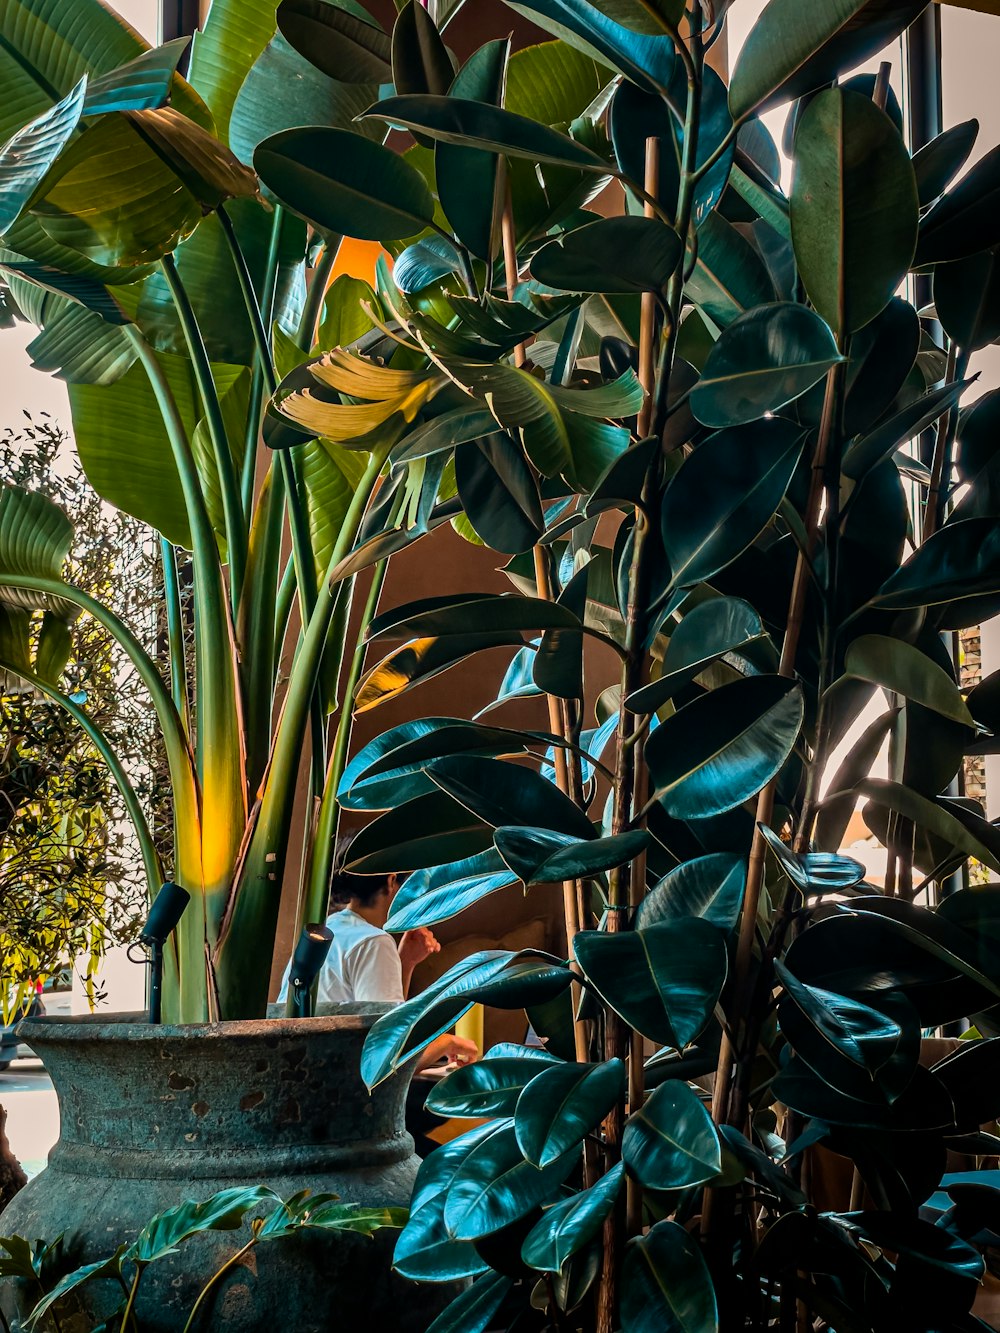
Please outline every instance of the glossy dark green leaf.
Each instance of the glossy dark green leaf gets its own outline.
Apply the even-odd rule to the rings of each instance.
[[[857,785],[855,792],[913,822],[965,854],[975,857],[1000,873],[1000,858],[967,828],[959,818],[944,806],[900,784],[881,779],[866,779]]]
[[[740,315],[758,306],[776,300],[775,288],[762,257],[748,239],[716,210],[709,213],[698,228],[697,262],[685,285],[685,294],[721,327],[725,327]]]
[[[433,925],[452,918],[486,896],[518,882],[518,876],[506,866],[498,852],[491,849],[470,858],[418,870],[406,878],[394,898],[385,929],[394,933]]]
[[[865,326],[889,304],[910,266],[916,245],[918,218],[917,188],[912,165],[901,138],[888,116],[861,93],[832,89],[819,93],[804,112],[795,137],[796,168],[791,198],[792,236],[798,270],[812,304],[842,340]],[[877,192],[871,189],[873,179],[880,183]]]
[[[677,267],[681,253],[680,241],[674,231],[659,220],[637,216],[623,216],[601,219],[566,233],[543,246],[532,259],[530,268],[533,278],[551,287],[566,291],[617,294],[646,291],[662,291]]]
[[[495,154],[439,142],[435,149],[435,176],[441,205],[458,239],[480,258],[489,259],[495,254],[497,240],[497,201],[499,157]],[[448,91],[455,97],[497,105],[501,103],[510,50],[510,40],[495,40],[479,48],[460,69]]]
[[[547,1209],[523,1243],[521,1252],[525,1263],[541,1272],[558,1273],[572,1256],[578,1253],[596,1237],[613,1208],[621,1187],[624,1171],[623,1163],[617,1163],[598,1180],[596,1184]]]
[[[478,1239],[495,1233],[533,1212],[535,1208],[555,1198],[562,1183],[577,1164],[579,1154],[574,1148],[540,1169],[524,1158],[512,1126],[484,1140],[465,1158],[448,1189],[444,1212],[445,1223],[454,1236],[459,1240]]]
[[[485,725],[450,717],[426,717],[398,725],[374,739],[357,754],[345,771],[337,794],[342,808],[362,810],[387,809],[414,795],[435,790],[435,785],[422,771],[429,761],[454,754],[515,755],[554,742],[548,732],[526,732]]]
[[[643,184],[645,176],[645,142],[648,137],[658,137],[661,142],[659,179],[656,196],[669,217],[676,217],[683,144],[683,122],[662,97],[645,92],[632,83],[623,83],[615,94],[609,114],[609,128],[619,166],[632,181]],[[718,154],[716,161],[696,183],[693,204],[693,221],[698,225],[722,197],[732,167],[734,146],[722,147],[732,128],[727,87],[714,69],[706,65],[703,76],[696,163],[701,168],[711,155]],[[676,61],[668,90],[672,104],[683,111],[687,98],[686,74],[682,62]]]
[[[517,1055],[495,1055],[491,1052],[483,1059],[457,1069],[431,1088],[425,1102],[427,1109],[443,1117],[468,1118],[485,1118],[495,1116],[512,1116],[519,1097],[526,1086],[539,1074],[560,1064],[544,1051],[522,1046]]]
[[[456,1297],[428,1328],[428,1333],[481,1333],[488,1328],[507,1296],[513,1285],[512,1279],[499,1273],[488,1273],[481,1276],[466,1290]]]
[[[501,594],[473,594],[430,599],[407,604],[381,614],[373,620],[369,634],[370,639],[385,637],[403,638],[456,635],[467,636],[477,632],[491,633],[542,631],[553,628],[580,628],[579,618],[566,608],[543,599]]]
[[[631,81],[650,92],[663,92],[669,85],[676,58],[672,40],[667,36],[652,36],[623,27],[607,11],[583,0],[507,0],[510,7],[565,42],[624,75]]]
[[[434,760],[429,769],[430,776],[443,791],[475,813],[477,817],[496,828],[509,825],[537,824],[543,828],[584,840],[594,839],[594,828],[589,819],[577,805],[551,782],[526,767],[497,760],[462,756]]]
[[[746,549],[772,520],[793,476],[803,445],[802,431],[792,423],[775,417],[747,426],[720,431],[695,449],[668,485],[661,512],[661,530],[674,588],[687,588],[712,578]]]
[[[629,1024],[652,1039],[682,1050],[702,1032],[709,1021],[726,978],[727,954],[724,935],[705,920],[695,918],[659,923],[646,929],[616,933],[584,931],[576,935],[574,945],[579,965],[602,999]]]
[[[649,835],[641,829],[618,835],[581,841],[575,835],[554,832],[545,828],[514,826],[496,828],[494,835],[495,844],[504,861],[526,885],[556,883],[572,879],[594,876],[631,861],[649,845]]]
[[[787,998],[804,1015],[819,1038],[833,1046],[842,1056],[861,1069],[874,1073],[894,1054],[902,1034],[900,1027],[888,1016],[853,999],[803,983],[778,961],[776,971]],[[802,1056],[808,1060],[808,1051],[799,1051]]]
[[[146,51],[125,64],[89,80],[83,114],[90,116],[115,112],[156,109],[166,104],[174,87],[179,63],[190,45],[191,38],[183,36]]]
[[[365,115],[416,132],[421,132],[435,140],[528,159],[533,161],[605,174],[610,174],[609,164],[591,150],[564,134],[523,116],[465,98],[424,95],[386,98],[371,108]]]
[[[946,1088],[955,1106],[957,1124],[972,1131],[996,1118],[995,1113],[997,1102],[997,1080],[1000,1073],[1000,1036],[984,1040],[964,1040],[957,1049],[933,1066],[933,1072]]]
[[[397,16],[393,29],[391,43],[392,80],[397,94],[447,94],[455,75],[451,59],[430,14],[417,0],[408,0]]]
[[[515,554],[529,550],[537,543],[544,527],[544,519],[537,483],[522,453],[507,435],[491,430],[485,438],[459,446],[455,454],[455,474],[458,493],[467,516],[475,531],[490,548],[506,554]]]
[[[855,1129],[903,1131],[939,1131],[952,1126],[953,1109],[950,1099],[939,1081],[926,1070],[918,1067],[907,1090],[891,1104],[884,1098],[865,1100],[846,1094],[823,1080],[800,1057],[792,1057],[771,1084],[773,1095],[804,1116]]]
[[[277,10],[278,29],[292,47],[330,78],[343,82],[382,84],[391,80],[391,45],[389,37],[372,19],[367,21],[361,18],[356,8],[327,3],[323,0],[281,0]]]
[[[849,446],[844,456],[843,469],[846,476],[858,480],[891,455],[901,445],[918,435],[954,405],[968,386],[970,381],[958,381],[933,389],[914,400],[862,438]]]
[[[671,31],[680,23],[684,13],[683,0],[593,0],[591,7],[622,27],[634,32],[655,35]]]
[[[0,234],[8,230],[28,203],[73,135],[81,118],[88,83],[85,77],[64,97],[40,115],[31,120],[0,148]]]
[[[517,1144],[527,1160],[537,1167],[544,1168],[581,1142],[585,1136],[597,1127],[626,1091],[625,1067],[619,1059],[594,1064],[557,1064],[542,1071],[526,1085],[518,1099],[514,1114],[514,1126]]]
[[[467,635],[453,634],[440,638],[424,638],[395,650],[369,671],[360,684],[355,699],[355,711],[360,713],[381,705],[453,666],[470,656],[487,648],[519,646],[524,641],[517,631],[482,632]]]
[[[452,1281],[477,1276],[489,1267],[470,1242],[454,1240],[444,1225],[443,1212],[447,1189],[462,1163],[475,1146],[511,1122],[494,1120],[481,1124],[441,1146],[421,1162],[410,1201],[410,1218],[396,1243],[392,1267],[411,1280]]]
[[[700,603],[686,614],[671,634],[659,678],[629,696],[625,704],[632,712],[643,713],[655,711],[714,662],[731,653],[736,654],[763,635],[763,626],[757,613],[747,602],[731,597],[719,597]]]
[[[361,1058],[361,1074],[370,1088],[389,1076],[402,1063],[449,1029],[477,1000],[516,1008],[557,995],[571,983],[572,974],[563,962],[539,951],[487,950],[463,959],[418,995],[382,1016],[369,1032]],[[513,1000],[509,1005],[504,995],[505,987]]]
[[[689,917],[701,917],[724,932],[732,931],[739,917],[746,883],[747,867],[746,860],[731,853],[720,852],[693,859],[676,867],[646,894],[637,911],[636,925],[640,930],[664,921],[674,921]]]
[[[702,375],[691,395],[691,407],[697,419],[707,426],[722,428],[754,422],[790,403],[818,382],[842,359],[828,325],[808,308],[794,303],[773,303],[745,313],[724,330],[707,358]]]
[[[445,1194],[441,1192],[410,1212],[410,1217],[396,1244],[393,1255],[393,1269],[413,1281],[456,1281],[486,1273],[489,1267],[470,1242],[454,1240],[447,1231],[443,1218]]]
[[[954,126],[938,135],[914,154],[913,164],[921,207],[927,207],[938,199],[967,161],[977,140],[980,126],[978,120],[973,119]]]
[[[845,656],[845,672],[858,678],[866,680],[971,728],[975,725],[956,683],[946,670],[915,646],[893,637],[875,634],[862,636],[852,641]]]
[[[1000,339],[1000,256],[995,248],[957,261],[937,265],[934,274],[934,302],[937,315],[948,336],[966,352],[977,351]]]
[[[378,817],[364,828],[353,840],[351,869],[360,874],[399,873],[436,866],[454,859],[463,859],[486,851],[491,844],[491,831],[464,807],[440,790],[418,797]]]
[[[674,1221],[658,1222],[647,1234],[628,1243],[622,1274],[621,1333],[717,1333],[719,1326],[717,1304],[713,1284],[695,1237]]]
[[[769,827],[760,824],[760,832],[783,870],[793,884],[805,894],[816,894],[828,892],[843,892],[850,889],[862,881],[866,872],[862,864],[850,857],[839,854],[816,852],[796,853]]]
[[[466,443],[478,440],[496,432],[496,419],[489,411],[478,406],[458,408],[441,414],[416,427],[393,452],[393,461],[398,464],[415,461],[439,452],[444,452]]]
[[[671,1081],[661,1085],[627,1121],[622,1142],[622,1154],[627,1169],[645,1188],[658,1191],[685,1189],[704,1183],[718,1176],[722,1165],[719,1139],[710,1115],[702,1100],[687,1083]]]
[[[1000,532],[994,519],[974,518],[948,524],[929,539],[894,573],[890,576],[869,604],[887,611],[937,605],[1000,591]]]
[[[425,228],[434,219],[433,201],[423,177],[398,154],[347,130],[310,127],[286,130],[263,141],[254,152],[254,165],[264,184],[283,203],[315,225],[332,232],[367,240],[407,239]]]
[[[919,238],[914,262],[917,267],[960,259],[1000,243],[1000,147],[996,147],[977,161],[954,187],[947,192],[921,221]]]
[[[679,819],[704,819],[735,808],[758,793],[778,773],[790,755],[803,722],[804,705],[801,687],[778,676],[756,676],[718,688],[689,704],[660,724],[647,740],[646,757],[656,797],[670,816]]]
[[[730,104],[734,116],[741,119],[753,110],[760,112],[813,90],[832,80],[841,71],[855,67],[887,46],[912,22],[924,7],[922,0],[818,0],[805,7],[796,0],[770,0],[741,50],[731,81]]]

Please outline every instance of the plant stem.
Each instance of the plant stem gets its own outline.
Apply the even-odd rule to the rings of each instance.
[[[657,303],[655,293],[647,291],[642,293],[639,350],[639,379],[646,395],[638,418],[637,433],[640,440],[648,434],[652,421],[655,384],[654,343]],[[660,159],[660,139],[651,136],[646,138],[645,151],[645,187],[651,196],[656,196],[659,189]],[[647,202],[644,206],[644,215],[648,219],[653,217],[653,210]]]
[[[340,246],[343,238],[331,235],[327,238],[322,256],[312,273],[300,321],[297,340],[302,350],[309,352],[313,345],[330,277],[336,262]]]
[[[160,540],[166,610],[167,636],[170,664],[170,678],[172,698],[186,734],[190,735],[186,658],[184,638],[184,627],[174,546],[162,536]]]
[[[239,482],[207,350],[192,305],[182,282],[172,255],[168,254],[160,262],[185,338],[206,419],[222,496],[230,585],[230,599],[235,619],[245,573],[247,533]]]
[[[216,961],[227,960],[223,998],[228,1012],[256,1013],[266,997],[266,986],[262,988],[256,957],[239,947],[241,941],[270,938],[277,922],[278,887],[283,876],[301,745],[338,597],[338,588],[330,582],[333,574],[353,545],[376,488],[392,442],[386,441],[374,451],[356,490],[331,553],[315,612],[304,630],[301,648],[293,666],[254,825],[247,839],[237,878],[238,892],[231,893],[216,952]],[[231,962],[226,954],[235,949]]]
[[[120,1328],[123,1332],[130,1323],[134,1330],[136,1326],[135,1316],[133,1312],[139,1284],[143,1271],[143,1265],[136,1261],[136,1268],[135,1275],[131,1284],[127,1301],[123,1311]]]
[[[263,402],[265,366],[259,357],[254,369],[241,482],[241,488],[244,513],[248,515],[252,512],[258,443]],[[265,330],[269,330],[273,321],[282,226],[285,214],[280,204],[274,208],[261,297],[261,317]],[[220,221],[223,215],[229,220],[224,208],[220,208]]]
[[[303,503],[296,461],[291,450],[281,449],[278,454],[285,490],[302,624],[306,625],[316,606],[316,584],[307,514]],[[253,332],[258,362],[269,397],[276,391],[277,381],[265,326],[254,290],[250,273],[231,220],[224,207],[220,207],[218,214],[238,278],[244,302]],[[314,796],[321,792],[325,765],[325,733],[321,706],[318,702],[311,715],[312,784]]]
[[[342,691],[339,717],[322,793],[316,826],[315,843],[309,877],[298,909],[297,932],[308,922],[324,920],[327,914],[329,890],[340,810],[337,794],[346,767],[353,727],[353,700],[362,672],[367,651],[366,632],[377,611],[387,569],[387,560],[381,560],[374,568],[371,582],[358,627],[358,636]],[[350,613],[350,590],[345,588],[346,613],[344,617],[345,623]]]
[[[951,471],[952,453],[957,432],[959,408],[956,404],[938,420],[932,464],[930,486],[926,502],[922,532],[922,539],[925,543],[940,528],[948,488],[946,483]],[[968,369],[969,353],[958,349],[953,342],[949,350],[945,384],[952,384],[964,378]]]
[[[187,962],[187,981],[182,970],[181,993],[186,1022],[207,1014],[208,989],[204,963],[204,941],[215,934],[217,917],[231,882],[232,867],[246,826],[247,794],[240,720],[240,693],[233,627],[217,545],[188,436],[168,382],[153,350],[134,326],[126,326],[127,333],[148,376],[162,416],[177,467],[191,529],[195,603],[196,751],[202,808],[192,808],[183,787],[175,788],[174,821],[180,880],[188,888],[205,890],[194,894],[196,908],[187,910],[179,927]],[[210,895],[212,916],[209,922],[207,900]],[[197,861],[191,854],[197,840]],[[205,851],[212,853],[207,865]]]
[[[218,1270],[211,1276],[202,1288],[183,1327],[182,1333],[189,1333],[193,1330],[198,1312],[212,1290],[225,1275],[229,1271],[239,1263],[242,1259],[258,1242],[255,1235],[240,1249],[222,1264]]]
[[[798,552],[778,673],[785,678],[792,678],[804,617],[812,564],[818,545],[827,456],[836,421],[836,403],[841,376],[839,364],[828,372],[821,424],[813,460],[805,523],[807,548]],[[734,972],[734,1012],[737,1016],[746,1014],[745,1002],[765,869],[766,845],[760,828],[770,825],[774,811],[776,780],[771,780],[759,795],[756,810],[756,825],[751,848]],[[717,1123],[734,1123],[729,1107],[734,1052],[728,1037],[723,1033],[713,1099],[713,1116]]]

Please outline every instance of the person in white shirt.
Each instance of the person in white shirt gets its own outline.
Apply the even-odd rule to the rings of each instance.
[[[424,927],[404,933],[398,944],[383,928],[399,883],[396,875],[360,876],[339,868],[334,871],[329,902],[333,910],[326,923],[334,935],[330,950],[318,979],[317,1002],[339,1004],[366,1000],[399,1005],[407,998],[413,971],[419,963],[441,949],[432,931]],[[460,1064],[472,1063],[480,1054],[474,1042],[447,1032],[433,1041],[420,1054],[414,1068],[416,1072],[445,1060]],[[351,839],[339,839],[334,867],[342,867]],[[287,998],[291,961],[284,972],[279,1003]]]

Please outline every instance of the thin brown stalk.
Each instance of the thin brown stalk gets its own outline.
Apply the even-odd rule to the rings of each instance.
[[[792,679],[803,624],[812,565],[818,546],[827,457],[835,423],[839,366],[828,372],[820,430],[813,460],[805,520],[806,548],[798,552],[779,667],[779,675]],[[756,810],[756,826],[751,849],[734,973],[734,1013],[744,1015],[765,868],[766,846],[760,827],[769,826],[773,817],[777,781],[773,780],[759,793]],[[728,1038],[724,1033],[713,1095],[713,1115],[718,1124],[728,1120],[734,1051]]]
[[[887,105],[890,86],[891,62],[882,61],[877,74],[872,96],[872,101],[880,109],[884,111]]]
[[[958,410],[957,405],[938,420],[936,432],[930,484],[925,509],[921,540],[925,542],[938,530],[943,513],[947,479],[951,463],[951,455],[957,428]],[[968,355],[960,352],[953,342],[949,350],[945,383],[950,384],[963,377],[968,363]]]
[[[654,292],[647,291],[642,294],[639,345],[639,380],[645,392],[645,398],[639,415],[637,433],[641,440],[648,435],[652,423],[656,370],[654,342],[655,338],[657,303]],[[644,185],[648,198],[644,206],[644,214],[647,219],[655,216],[652,201],[658,194],[660,167],[660,139],[651,136],[646,139],[645,174]]]
[[[504,258],[506,291],[509,300],[514,300],[515,296],[518,274],[517,245],[509,179],[506,185],[506,195],[501,224],[502,245]],[[526,359],[526,349],[522,342],[515,346],[513,353],[515,367],[523,369]]]

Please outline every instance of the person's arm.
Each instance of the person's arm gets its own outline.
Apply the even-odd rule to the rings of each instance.
[[[369,1001],[396,1004],[402,1003],[405,997],[401,963],[394,941],[385,932],[361,940],[350,952],[347,961],[351,991],[356,1001]]]
[[[479,1051],[475,1042],[452,1033],[445,1033],[433,1040],[419,1055],[414,1067],[415,1074],[444,1060],[458,1064],[469,1064],[479,1060]]]
[[[402,971],[402,981],[404,994],[409,997],[413,971],[417,965],[428,957],[440,951],[441,946],[431,930],[427,928],[418,928],[405,932],[400,940],[398,948]]]

